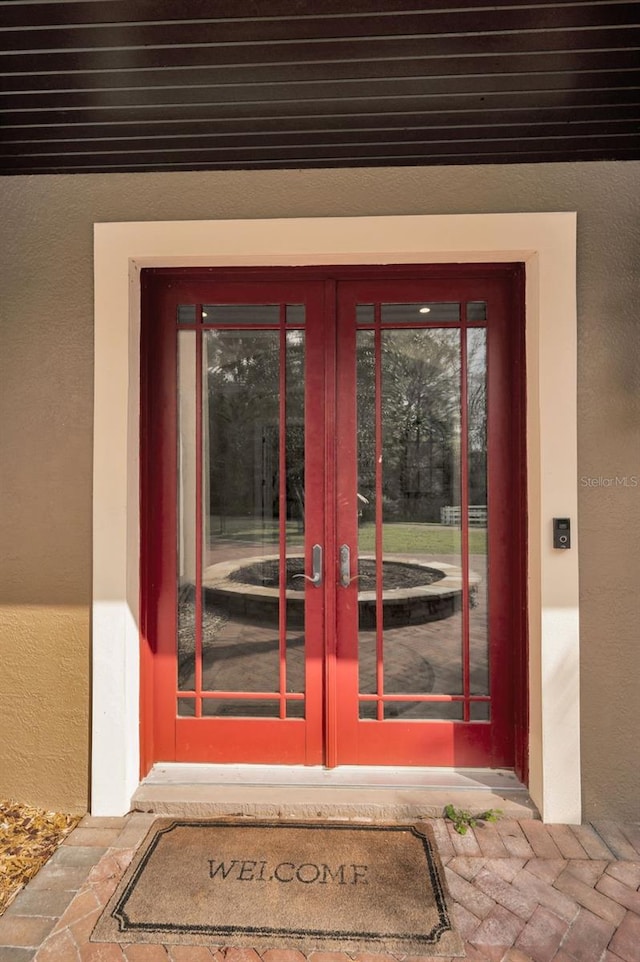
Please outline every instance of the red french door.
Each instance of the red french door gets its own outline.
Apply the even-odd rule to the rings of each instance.
[[[174,271],[143,272],[143,428],[142,432],[143,578],[143,769],[157,760],[327,765],[515,766],[522,770],[520,731],[524,728],[523,551],[522,331],[518,267],[450,268]]]

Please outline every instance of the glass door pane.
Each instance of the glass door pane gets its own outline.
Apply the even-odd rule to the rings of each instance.
[[[443,530],[440,511],[445,504],[460,503],[460,330],[431,328],[424,330],[382,331],[382,383],[383,491],[387,492],[382,515],[383,564],[389,568],[389,577],[383,577],[383,589],[400,593],[395,607],[389,606],[389,636],[385,660],[385,693],[397,697],[383,706],[385,719],[422,718],[461,720],[463,716],[461,701],[398,700],[401,695],[462,696],[464,689],[460,594],[449,594],[453,582],[460,586],[461,556],[461,523]],[[442,631],[434,633],[437,621]]]
[[[305,305],[206,304],[190,316],[181,304],[179,323],[190,317],[196,329],[178,331],[178,505],[177,713],[184,718],[305,719]]]
[[[418,330],[359,330],[357,337],[358,388],[359,618],[360,718],[367,719],[463,719],[462,701],[421,699],[412,696],[463,696],[463,651],[460,595],[446,589],[461,586],[461,536],[459,511],[456,524],[441,525],[442,508],[460,503],[460,330],[431,328]]]
[[[467,403],[468,514],[469,518],[468,542],[469,546],[468,557],[469,580],[471,586],[469,602],[469,622],[470,696],[489,696],[491,671],[488,614],[489,589],[488,540],[488,504],[487,451],[488,421],[487,396],[487,332],[485,328],[469,328],[466,333]],[[491,717],[490,701],[477,700],[470,703],[470,719],[489,721]],[[481,302],[468,306],[470,318],[477,316],[486,305]]]

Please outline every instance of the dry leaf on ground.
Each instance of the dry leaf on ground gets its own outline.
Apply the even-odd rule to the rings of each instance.
[[[47,812],[14,802],[0,799],[0,916],[18,893],[48,860],[66,836],[78,823],[81,816]]]

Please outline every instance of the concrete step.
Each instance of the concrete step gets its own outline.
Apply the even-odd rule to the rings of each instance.
[[[302,766],[236,766],[163,764],[155,766],[136,791],[132,800],[132,810],[185,817],[241,816],[267,818],[305,818],[406,821],[441,816],[447,803],[475,813],[498,808],[509,819],[540,818],[526,790],[512,772],[501,770],[470,770],[342,767],[338,769],[306,768]]]

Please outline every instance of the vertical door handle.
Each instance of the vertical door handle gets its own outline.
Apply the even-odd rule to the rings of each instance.
[[[321,587],[323,578],[322,571],[322,559],[323,553],[321,545],[315,544],[312,549],[312,575],[303,574],[295,575],[292,578],[303,578],[311,583],[315,587]]]
[[[340,547],[339,556],[340,583],[343,588],[347,588],[354,581],[358,579],[358,575],[351,577],[350,558],[350,549],[347,544],[344,544]]]

